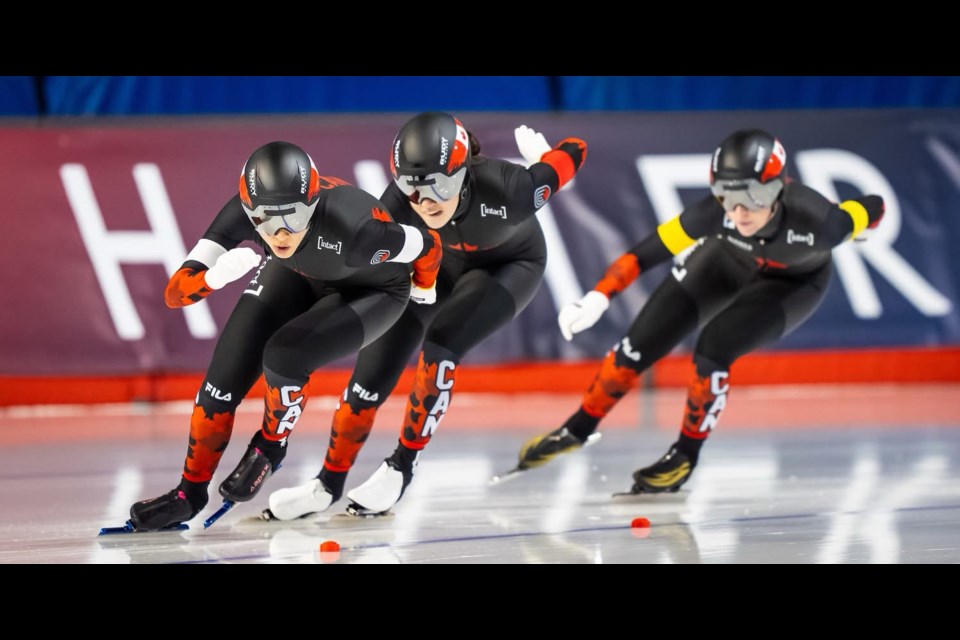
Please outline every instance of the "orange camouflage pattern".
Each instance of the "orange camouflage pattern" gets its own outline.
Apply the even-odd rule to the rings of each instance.
[[[170,308],[178,308],[192,304],[201,300],[211,293],[212,289],[208,288],[204,276],[206,269],[198,269],[183,267],[173,274],[165,290],[164,296],[166,305]]]
[[[688,395],[681,427],[681,432],[688,437],[701,440],[707,437],[711,429],[700,431],[707,415],[713,407],[717,397],[712,391],[711,382],[711,376],[702,377],[695,373],[688,388]],[[713,412],[716,418],[722,410],[722,406]]]
[[[593,289],[603,294],[609,298],[621,292],[635,280],[640,274],[641,270],[636,255],[632,253],[627,253],[621,256],[610,265],[601,279]]]
[[[439,235],[435,230],[427,230],[433,241],[433,246],[424,254],[413,262],[413,283],[418,287],[426,289],[433,287],[436,281],[442,258],[442,243]]]
[[[418,450],[423,449],[430,440],[432,434],[424,435],[424,426],[431,411],[442,393],[450,394],[452,389],[441,391],[436,385],[439,363],[425,363],[423,354],[421,351],[416,371],[414,384],[407,402],[400,434],[400,441],[408,448]],[[456,373],[456,367],[447,375],[451,386]]]
[[[331,471],[342,472],[348,471],[354,463],[363,445],[367,440],[372,429],[377,410],[377,406],[355,411],[348,402],[341,402],[334,413],[329,444],[325,459],[324,466]]]
[[[291,430],[287,430],[283,433],[278,433],[281,423],[291,407],[284,404],[281,388],[271,386],[268,382],[264,399],[264,413],[261,428],[261,433],[266,440],[273,442],[281,442],[289,436]],[[309,382],[289,395],[292,401],[302,397],[302,401],[296,405],[301,413],[307,405]],[[295,423],[299,414],[292,419]]]
[[[195,405],[191,418],[188,448],[183,470],[183,477],[188,481],[201,483],[210,481],[229,442],[231,437],[235,415],[233,411],[208,413],[199,405]]]
[[[581,406],[586,413],[597,418],[602,418],[637,384],[640,374],[636,369],[624,366],[618,366],[615,361],[616,351],[609,351],[603,361],[600,370],[588,389],[583,398]]]

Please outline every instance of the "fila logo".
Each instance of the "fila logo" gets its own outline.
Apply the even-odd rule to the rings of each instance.
[[[385,261],[390,257],[390,251],[381,249],[377,251],[371,259],[370,264],[375,265]]]
[[[208,382],[205,385],[205,391],[209,394],[214,398],[221,401],[228,402],[232,400],[232,393],[228,392],[224,395],[221,390],[220,390],[215,387]]]
[[[547,201],[551,195],[551,191],[549,186],[544,185],[540,187],[535,191],[534,198],[534,205],[537,210],[544,205]]]
[[[318,239],[318,250],[321,250],[325,248],[332,250],[339,255],[341,252],[342,245],[342,241],[339,241],[335,244],[329,242],[325,242],[321,235]]]
[[[489,215],[494,216],[500,217],[506,220],[507,214],[505,205],[498,208],[494,208],[488,207],[482,203],[480,207],[481,216],[484,217]]]
[[[376,402],[379,397],[379,392],[371,393],[360,385],[355,382],[352,388],[353,393],[357,394],[360,399],[369,402]]]

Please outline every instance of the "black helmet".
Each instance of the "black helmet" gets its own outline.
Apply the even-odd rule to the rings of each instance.
[[[459,120],[448,114],[439,112],[427,112],[414,117],[401,128],[394,141],[391,152],[391,169],[396,184],[404,194],[414,202],[419,202],[421,197],[441,201],[448,200],[460,193],[470,155],[470,145],[466,130]]]
[[[282,228],[294,233],[306,230],[318,202],[320,191],[318,172],[310,156],[298,146],[287,142],[275,141],[258,148],[245,163],[239,185],[240,199],[246,213],[254,226],[271,236]]]
[[[710,174],[711,190],[726,210],[731,210],[741,203],[749,209],[772,206],[783,188],[786,153],[780,141],[770,134],[761,130],[742,130],[735,132],[726,138],[715,151],[712,158]]]

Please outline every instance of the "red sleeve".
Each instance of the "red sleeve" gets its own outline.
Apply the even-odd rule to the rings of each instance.
[[[195,266],[184,266],[174,273],[167,285],[165,292],[165,303],[170,308],[177,308],[190,305],[201,300],[214,291],[207,287],[204,275],[208,269],[196,262],[192,262]]]
[[[593,289],[611,298],[620,293],[640,275],[641,270],[636,254],[628,252],[616,260],[610,265],[602,278]]]
[[[586,142],[578,138],[566,138],[559,143],[551,150],[542,155],[540,161],[551,166],[557,173],[559,180],[558,190],[571,180],[576,172],[580,169],[587,155],[587,147]]]

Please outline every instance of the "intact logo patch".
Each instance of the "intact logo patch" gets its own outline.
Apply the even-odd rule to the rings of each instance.
[[[481,217],[492,216],[496,216],[505,219],[507,218],[506,206],[505,205],[498,208],[493,208],[481,203],[480,209]]]
[[[535,191],[534,198],[534,205],[537,210],[544,205],[547,201],[551,195],[551,191],[549,186],[544,185],[540,187]]]

